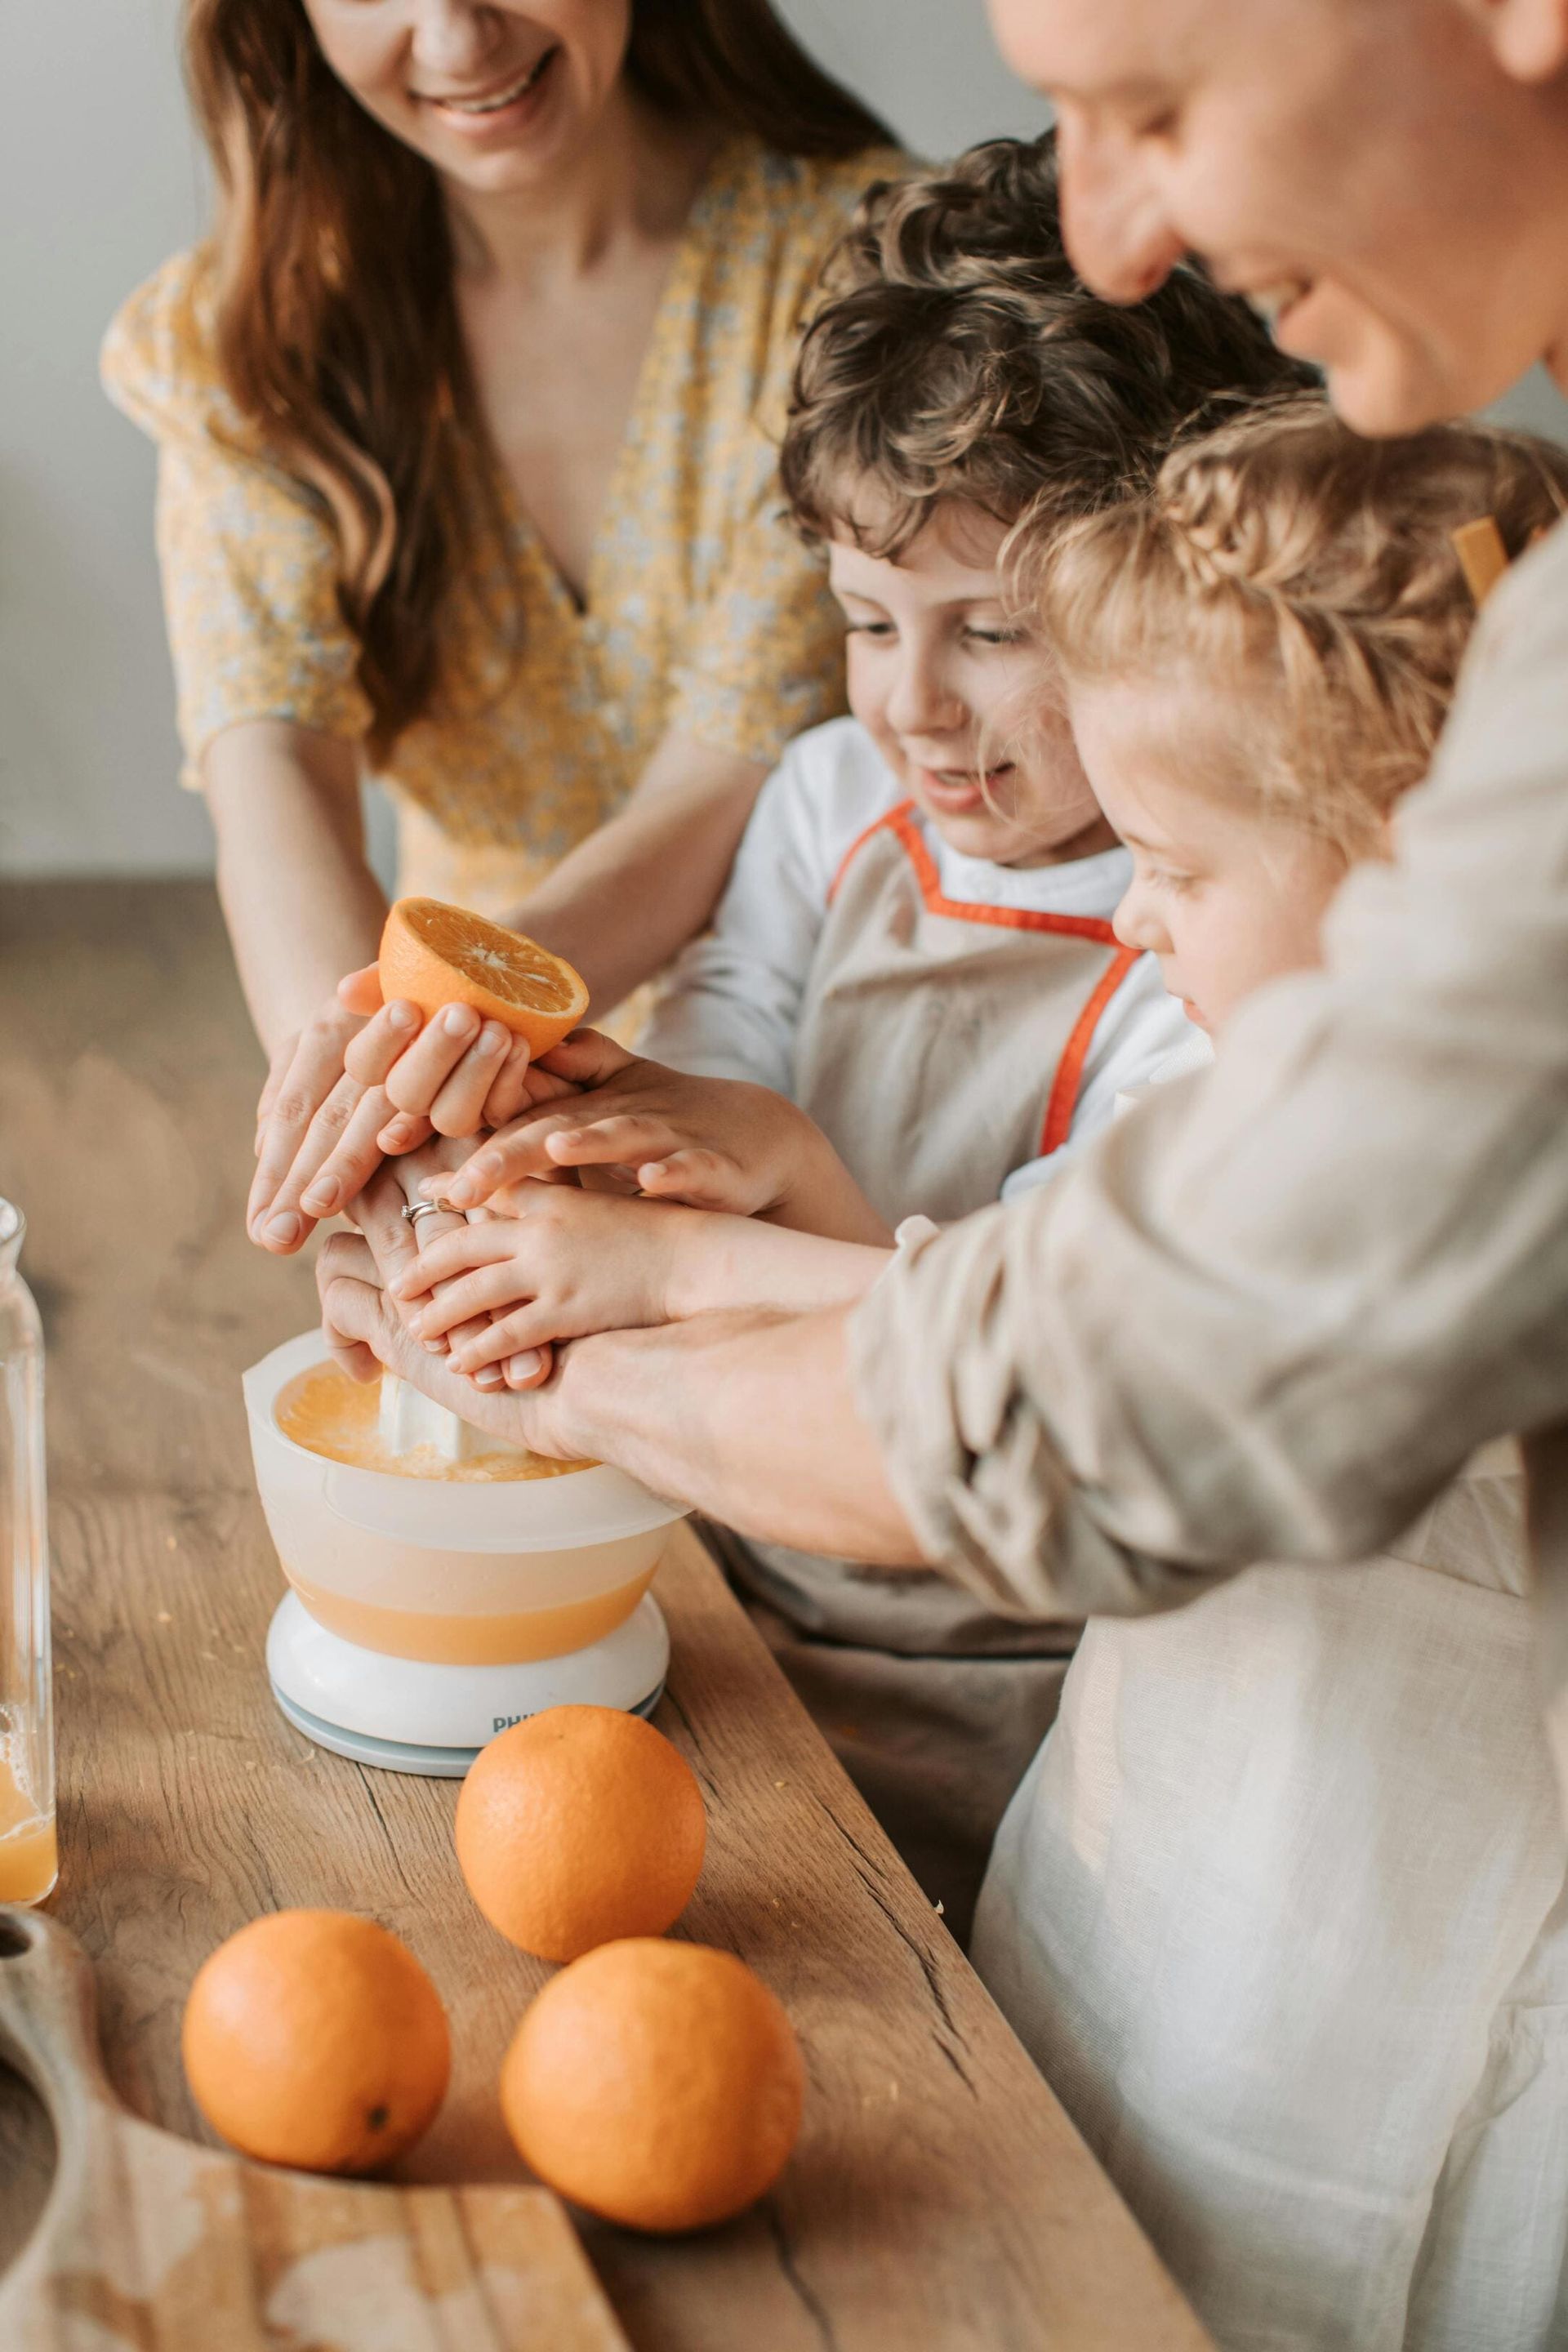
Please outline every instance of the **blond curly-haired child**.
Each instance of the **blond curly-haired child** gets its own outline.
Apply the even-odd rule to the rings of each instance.
[[[977,1912],[973,1954],[992,1990],[1226,2352],[1542,2352],[1568,2339],[1568,1861],[1532,1680],[1521,1480],[1511,1441],[1489,1449],[1394,1546],[1354,1569],[1263,1564],[1166,1617],[1091,1621],[1067,1677],[1059,1718],[1004,1819]],[[1568,455],[1525,437],[1460,425],[1395,445],[1363,443],[1314,404],[1240,419],[1169,459],[1154,488],[1050,541],[1039,616],[1065,669],[1072,728],[1097,795],[1135,861],[1117,933],[1160,961],[1167,987],[1225,1048],[1251,996],[1317,961],[1321,931],[1351,863],[1384,855],[1399,797],[1425,774],[1475,614],[1452,532],[1489,517],[1509,555],[1568,507]],[[1111,1149],[1148,1150],[1151,1129],[1131,1120]]]

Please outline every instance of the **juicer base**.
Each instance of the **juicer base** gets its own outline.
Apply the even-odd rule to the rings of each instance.
[[[274,1696],[286,1717],[311,1742],[366,1765],[433,1777],[462,1777],[483,1744],[515,1720],[557,1704],[590,1703],[648,1715],[662,1693],[668,1655],[668,1635],[657,1604],[646,1594],[629,1618],[610,1634],[581,1650],[545,1660],[480,1666],[434,1664],[384,1654],[350,1643],[319,1624],[291,1591],[276,1611],[268,1636],[267,1661]]]
[[[314,1745],[363,1765],[425,1777],[464,1778],[479,1753],[479,1748],[426,1747],[380,1739],[330,1725],[296,1705],[274,1684],[273,1697],[283,1716]],[[663,1695],[663,1681],[642,1703],[626,1711],[651,1717]]]

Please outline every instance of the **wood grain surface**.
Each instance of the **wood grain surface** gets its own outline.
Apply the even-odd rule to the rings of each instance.
[[[113,2347],[210,2346],[229,2352],[629,2352],[559,2199],[539,2186],[406,2185],[333,2179],[250,2163],[124,2114],[100,2067],[91,1967],[75,1938],[42,1913],[0,1908],[0,2047],[37,2087],[54,2125],[58,2165],[37,2231],[0,2281],[0,2342],[11,2352],[113,2352]]]
[[[96,1960],[105,2063],[119,2095],[135,2114],[202,2139],[178,2063],[179,2011],[195,1968],[219,1940],[258,1912],[299,1903],[358,1909],[403,1935],[436,1979],[454,2024],[454,2084],[437,2124],[399,2169],[407,2180],[507,2181],[523,2177],[499,2120],[494,2079],[517,2017],[547,1972],[498,1939],[468,1900],[451,1854],[455,1784],[370,1771],[310,1747],[271,1705],[261,1645],[281,1585],[252,1486],[237,1375],[270,1347],[316,1319],[310,1265],[269,1259],[247,1244],[240,1220],[259,1069],[209,887],[173,884],[0,887],[0,1187],[29,1217],[26,1267],[46,1318],[60,1773],[61,1884],[51,1905]],[[584,2222],[589,2254],[637,2352],[941,2352],[968,2347],[1198,2352],[1207,2340],[805,1714],[695,1538],[682,1535],[658,1578],[675,1649],[662,1723],[699,1772],[711,1814],[709,1860],[680,1932],[739,1951],[782,1996],[801,2035],[809,2072],[805,2132],[779,2190],[747,2218],[691,2241],[658,2242]],[[47,2135],[16,2098],[0,2099],[0,2208],[35,2207]]]

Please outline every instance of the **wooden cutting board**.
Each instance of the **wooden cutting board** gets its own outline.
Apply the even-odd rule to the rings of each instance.
[[[629,2352],[560,2202],[545,2189],[404,2187],[342,2181],[265,2167],[188,2142],[131,2116],[116,2103],[98,2055],[90,1967],[73,1937],[42,1914],[0,1906],[0,2054],[30,2082],[49,2112],[58,2145],[54,2185],[30,2242],[0,2283],[0,2344],[8,2352],[134,2352],[153,2345],[166,2352]]]

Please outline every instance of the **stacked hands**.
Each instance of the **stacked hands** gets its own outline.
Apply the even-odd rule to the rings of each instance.
[[[428,1022],[411,1003],[383,1003],[374,966],[341,982],[337,998],[278,1059],[258,1107],[258,1170],[247,1213],[252,1240],[279,1255],[298,1250],[321,1218],[344,1213],[362,1231],[329,1241],[318,1271],[334,1356],[356,1378],[373,1378],[381,1366],[366,1344],[332,1329],[330,1290],[341,1276],[381,1286],[410,1337],[481,1390],[531,1389],[550,1379],[556,1342],[668,1321],[723,1307],[733,1273],[731,1219],[755,1219],[885,1251],[892,1236],[817,1127],[784,1097],[744,1081],[694,1077],[634,1055],[600,1033],[582,1028],[534,1062],[524,1041],[463,1004],[449,1004]],[[444,1212],[408,1223],[403,1210],[423,1200]]]

